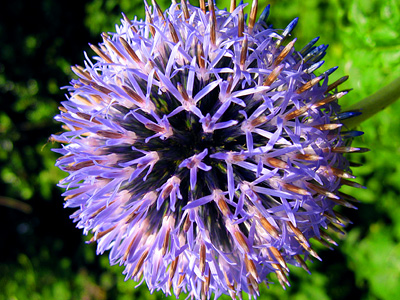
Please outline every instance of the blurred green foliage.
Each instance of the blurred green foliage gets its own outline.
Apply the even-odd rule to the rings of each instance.
[[[57,155],[50,151],[50,147],[59,147],[48,142],[48,137],[61,129],[53,119],[60,101],[65,98],[59,87],[67,85],[72,75],[69,66],[83,63],[83,51],[90,53],[88,43],[100,43],[100,32],[113,31],[123,11],[130,17],[143,17],[143,2],[134,0],[90,0],[32,1],[15,0],[0,9],[0,226],[2,241],[0,245],[0,300],[49,299],[110,299],[125,300],[137,298],[160,299],[166,297],[159,293],[150,294],[145,286],[135,289],[136,284],[130,281],[123,282],[122,267],[109,267],[107,255],[95,256],[95,246],[84,244],[85,239],[68,218],[72,211],[62,209],[61,191],[55,185],[65,175],[53,166]],[[400,205],[397,197],[400,193],[400,123],[398,119],[400,112],[399,102],[362,124],[360,128],[366,134],[353,142],[357,146],[369,147],[372,152],[350,158],[364,165],[354,170],[359,182],[369,188],[365,190],[346,190],[361,200],[358,211],[342,209],[354,222],[345,238],[337,238],[340,245],[335,251],[320,249],[315,245],[324,261],[311,264],[312,276],[292,267],[290,279],[292,286],[285,291],[277,284],[262,289],[260,299],[396,299],[400,293]],[[293,35],[299,38],[296,44],[299,49],[315,36],[321,36],[319,43],[331,44],[326,57],[325,69],[335,66],[341,67],[332,75],[335,79],[347,74],[351,77],[343,86],[354,89],[341,103],[345,107],[371,94],[400,75],[400,3],[396,0],[309,0],[305,1],[276,0],[268,2],[272,5],[269,22],[276,28],[283,28],[296,16],[301,17]],[[217,2],[219,7],[229,7],[227,0]],[[165,0],[159,4],[164,8],[168,6]],[[260,9],[267,4],[260,1]]]

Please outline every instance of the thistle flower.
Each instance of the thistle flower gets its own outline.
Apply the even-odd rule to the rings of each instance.
[[[338,191],[342,185],[359,186],[348,179],[354,178],[344,153],[362,152],[367,149],[350,147],[350,140],[360,132],[344,130],[342,120],[358,114],[354,112],[341,112],[337,101],[349,91],[336,91],[347,76],[329,84],[329,77],[337,68],[331,68],[317,76],[313,73],[322,66],[327,45],[314,46],[318,39],[314,39],[301,50],[296,52],[290,34],[297,22],[296,18],[283,30],[276,30],[266,25],[269,5],[256,22],[258,2],[254,0],[247,23],[243,10],[246,4],[237,5],[233,0],[229,12],[217,8],[211,0],[207,6],[202,0],[199,9],[184,1],[175,3],[164,13],[154,0],[152,6],[145,5],[146,20],[128,19],[125,15],[115,33],[103,34],[103,42],[98,46],[90,45],[97,55],[93,60],[86,58],[85,65],[71,68],[79,78],[72,80],[67,101],[63,102],[57,120],[64,123],[65,132],[52,137],[64,146],[56,151],[64,155],[57,160],[57,166],[70,174],[59,183],[65,190],[65,206],[77,209],[72,217],[85,234],[94,233],[90,242],[97,242],[97,254],[109,251],[110,263],[124,265],[126,278],[146,282],[151,291],[158,290],[178,296],[183,290],[198,300],[228,294],[234,299],[243,291],[256,298],[259,293],[259,284],[269,282],[268,275],[274,272],[283,288],[288,284],[288,263],[308,270],[306,263],[311,256],[320,259],[309,243],[311,238],[327,243],[336,244],[326,231],[329,227],[339,231],[347,220],[334,210],[339,205],[353,208],[354,198]]]

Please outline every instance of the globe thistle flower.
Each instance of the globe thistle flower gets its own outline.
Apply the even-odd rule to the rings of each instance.
[[[103,42],[98,46],[90,45],[97,55],[92,60],[87,56],[84,65],[71,68],[79,78],[72,80],[67,101],[62,102],[61,112],[56,118],[66,131],[52,137],[64,146],[56,151],[62,154],[56,165],[69,175],[59,183],[65,190],[65,206],[78,209],[71,217],[86,234],[93,233],[90,242],[96,242],[98,255],[108,250],[110,263],[124,265],[126,278],[146,283],[151,291],[158,290],[178,296],[184,290],[197,300],[225,294],[241,298],[242,291],[257,298],[260,283],[269,283],[268,275],[274,272],[283,288],[288,284],[288,263],[308,270],[306,262],[319,257],[310,244],[311,238],[327,243],[336,244],[326,231],[329,227],[338,231],[347,221],[333,209],[340,205],[353,208],[354,198],[338,191],[342,185],[360,186],[348,179],[354,178],[344,154],[367,150],[350,146],[351,138],[361,133],[342,129],[342,120],[358,114],[354,112],[341,112],[337,101],[349,91],[336,91],[347,76],[329,84],[329,77],[337,68],[330,68],[318,76],[313,73],[322,66],[327,45],[314,46],[318,39],[313,40],[298,52],[294,47],[296,40],[289,37],[297,22],[296,18],[283,30],[276,30],[266,24],[269,5],[256,20],[258,2],[253,2],[248,22],[243,12],[244,4],[237,5],[233,0],[229,12],[217,8],[211,0],[207,6],[203,0],[197,8],[184,1],[172,4],[164,13],[156,3],[145,6],[146,20],[123,18],[115,33],[103,34]]]

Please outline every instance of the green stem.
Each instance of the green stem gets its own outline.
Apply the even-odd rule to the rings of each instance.
[[[352,129],[358,126],[362,122],[368,119],[385,108],[393,103],[400,98],[400,77],[370,96],[367,97],[357,103],[346,108],[342,111],[360,111],[363,113],[356,117],[351,118],[344,120],[344,124],[347,128]]]

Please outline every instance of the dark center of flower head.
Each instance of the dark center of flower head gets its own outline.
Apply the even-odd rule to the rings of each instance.
[[[242,290],[256,297],[259,282],[265,281],[268,274],[274,271],[283,287],[287,284],[287,262],[307,269],[305,262],[309,255],[319,258],[309,243],[311,236],[335,243],[325,231],[328,227],[345,225],[333,208],[338,204],[351,207],[353,198],[337,191],[342,184],[355,186],[343,153],[363,151],[349,146],[348,138],[358,134],[341,130],[341,119],[352,115],[341,113],[336,101],[348,91],[336,92],[337,88],[347,77],[328,85],[328,77],[336,68],[330,69],[317,76],[313,72],[322,66],[327,45],[315,46],[316,38],[300,51],[294,51],[295,40],[287,41],[289,34],[298,22],[296,18],[280,35],[265,24],[269,7],[256,23],[257,2],[253,3],[248,25],[244,23],[243,6],[232,5],[231,13],[215,8],[211,0],[207,10],[204,2],[199,9],[183,2],[174,5],[164,14],[155,2],[152,8],[146,6],[146,21],[124,19],[116,34],[104,35],[100,47],[91,46],[98,56],[95,63],[88,60],[83,67],[72,67],[79,79],[73,80],[68,101],[64,102],[59,117],[67,131],[53,138],[67,145],[57,151],[63,154],[57,165],[70,174],[60,184],[66,188],[66,206],[79,207],[73,217],[86,232],[92,231],[100,253],[110,248],[110,262],[125,264],[127,278],[145,279],[151,290],[161,289],[168,295],[171,289],[178,296],[183,288],[199,299],[227,292],[233,298]]]

